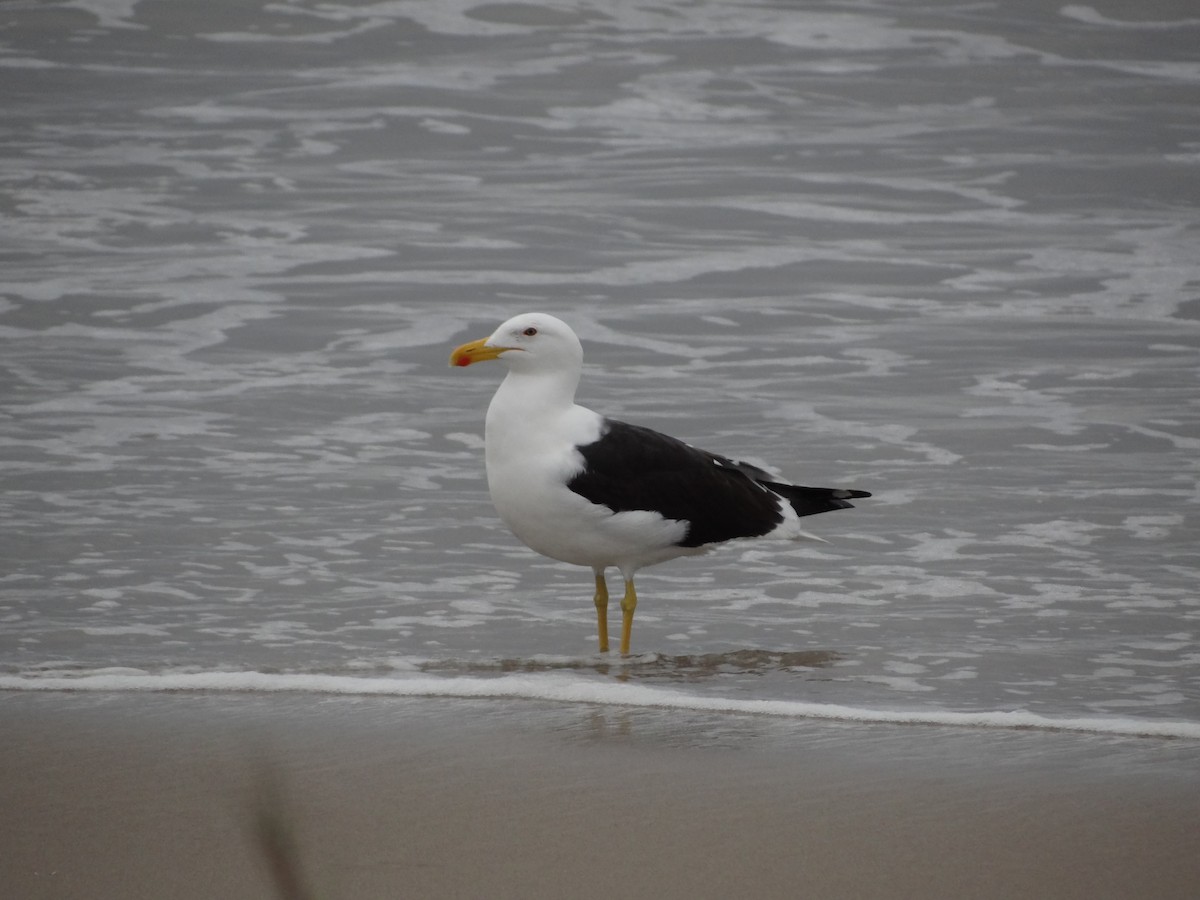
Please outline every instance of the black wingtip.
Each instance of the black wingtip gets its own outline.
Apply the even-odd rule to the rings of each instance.
[[[807,516],[840,509],[854,508],[849,500],[872,496],[869,492],[847,489],[818,488],[774,482],[761,482],[765,487],[788,500],[798,516]]]
[[[833,495],[839,499],[853,499],[868,498],[872,496],[871,492],[849,489],[840,489],[833,492]]]

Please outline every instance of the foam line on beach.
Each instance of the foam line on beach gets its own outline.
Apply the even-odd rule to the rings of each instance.
[[[358,696],[443,697],[467,699],[510,699],[758,715],[798,719],[816,719],[865,724],[889,724],[1050,731],[1200,740],[1200,722],[1147,720],[1122,717],[1048,717],[1022,710],[965,712],[932,710],[882,710],[800,701],[697,696],[665,689],[618,682],[600,682],[564,675],[514,675],[501,678],[471,677],[413,677],[389,678],[315,674],[288,674],[245,672],[146,674],[125,669],[76,675],[0,676],[0,691],[112,692],[307,693]]]

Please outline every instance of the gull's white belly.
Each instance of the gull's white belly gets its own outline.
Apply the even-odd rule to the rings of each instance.
[[[643,511],[613,512],[606,507],[595,504],[568,489],[565,482],[582,467],[582,460],[559,456],[559,466],[549,457],[523,456],[501,462],[489,458],[487,467],[490,492],[498,514],[513,533],[530,548],[546,556],[565,562],[599,569],[614,566],[629,570],[698,551],[676,545],[686,535],[687,523],[665,519],[655,512]]]

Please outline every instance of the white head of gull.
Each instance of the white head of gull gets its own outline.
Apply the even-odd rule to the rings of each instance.
[[[493,398],[486,415],[485,452],[489,491],[500,518],[521,541],[541,555],[593,569],[600,651],[608,651],[606,568],[617,567],[623,577],[621,653],[627,656],[637,598],[633,577],[639,569],[681,556],[701,554],[724,542],[745,538],[820,539],[799,528],[800,517],[853,506],[847,500],[871,496],[865,491],[807,487],[781,482],[763,469],[699,449],[650,429],[609,419],[575,403],[584,353],[579,339],[566,323],[546,313],[525,313],[507,320],[489,337],[461,345],[451,353],[450,363],[458,367],[498,358],[509,371]]]

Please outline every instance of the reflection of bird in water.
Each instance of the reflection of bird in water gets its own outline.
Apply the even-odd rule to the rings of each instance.
[[[801,530],[800,517],[853,506],[847,500],[871,496],[865,491],[806,487],[781,482],[755,466],[704,451],[653,430],[608,419],[573,402],[582,369],[583,350],[577,336],[563,321],[543,313],[520,314],[499,326],[490,337],[462,345],[451,352],[451,365],[462,366],[498,358],[509,370],[489,406],[486,419],[486,466],[490,492],[497,512],[514,534],[532,549],[553,559],[593,568],[600,651],[608,650],[606,568],[616,567],[625,578],[621,654],[628,654],[636,596],[633,578],[639,569],[681,556],[700,554],[727,540],[755,537],[822,540]]]

